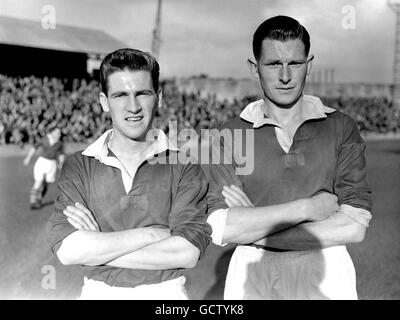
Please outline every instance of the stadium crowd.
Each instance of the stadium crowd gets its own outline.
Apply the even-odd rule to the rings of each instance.
[[[77,79],[70,81],[65,79],[28,77],[16,78],[0,75],[0,144],[12,143],[21,146],[25,144],[32,144],[45,135],[46,126],[56,123],[62,131],[65,142],[77,142],[84,143],[92,141],[101,135],[107,129],[111,127],[109,114],[103,113],[98,99],[100,87],[98,82],[94,80]],[[217,127],[239,113],[250,102],[257,97],[248,97],[241,99],[218,101],[215,95],[202,96],[198,93],[181,93],[173,80],[162,81],[163,97],[163,107],[157,110],[154,125],[168,131],[169,121],[173,120],[177,122],[179,128],[193,128],[199,133],[200,129]],[[400,115],[387,98],[321,98],[326,105],[343,111],[355,119],[362,133],[400,133]]]

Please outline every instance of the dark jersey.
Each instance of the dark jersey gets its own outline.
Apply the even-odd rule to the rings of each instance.
[[[35,148],[38,149],[40,148],[41,152],[40,151],[40,156],[50,160],[56,160],[58,156],[59,155],[64,154],[64,145],[62,141],[60,141],[52,145],[51,146],[48,137],[46,137],[41,140],[35,145]]]

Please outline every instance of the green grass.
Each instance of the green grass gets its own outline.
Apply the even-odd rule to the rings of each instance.
[[[45,225],[51,210],[51,203],[55,195],[55,187],[52,186],[45,200],[50,204],[38,211],[29,211],[28,196],[32,181],[32,165],[24,168],[21,154],[14,155],[9,153],[0,159],[0,271],[0,299],[71,299],[79,296],[82,283],[79,268],[75,266],[67,267],[60,265],[51,252],[45,240]],[[367,157],[369,176],[373,191],[374,205],[373,218],[364,243],[348,246],[356,268],[359,299],[400,299],[400,149],[400,140],[389,140],[387,141],[368,141]],[[230,257],[233,251],[233,245],[222,248],[211,245],[208,249],[205,256],[195,268],[187,271],[187,286],[192,299],[222,299],[224,281]],[[48,264],[54,266],[56,271],[56,289],[43,289],[41,284],[44,276],[41,269]]]

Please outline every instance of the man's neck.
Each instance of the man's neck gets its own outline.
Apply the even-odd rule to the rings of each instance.
[[[282,107],[278,106],[266,98],[265,102],[268,107],[269,116],[284,127],[290,126],[299,121],[302,115],[302,111],[301,107],[302,103],[302,95],[291,107],[287,108]]]
[[[118,133],[118,131],[114,130],[114,133],[110,140],[108,144],[109,148],[117,155],[124,157],[134,157],[139,155],[143,155],[152,145],[155,141],[137,140],[130,139],[127,137],[125,137]]]

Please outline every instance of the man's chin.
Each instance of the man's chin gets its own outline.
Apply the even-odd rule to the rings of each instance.
[[[284,97],[280,97],[274,101],[273,101],[275,105],[279,106],[278,107],[287,109],[290,108],[297,103],[300,97],[293,97],[288,96]]]
[[[139,134],[130,134],[128,137],[132,140],[139,142],[147,140],[146,139],[146,135],[142,133],[137,133]]]
[[[130,130],[126,130],[120,131],[120,135],[126,138],[131,140],[138,141],[145,140],[146,136],[146,130],[140,130],[139,128],[135,130],[131,128]]]

